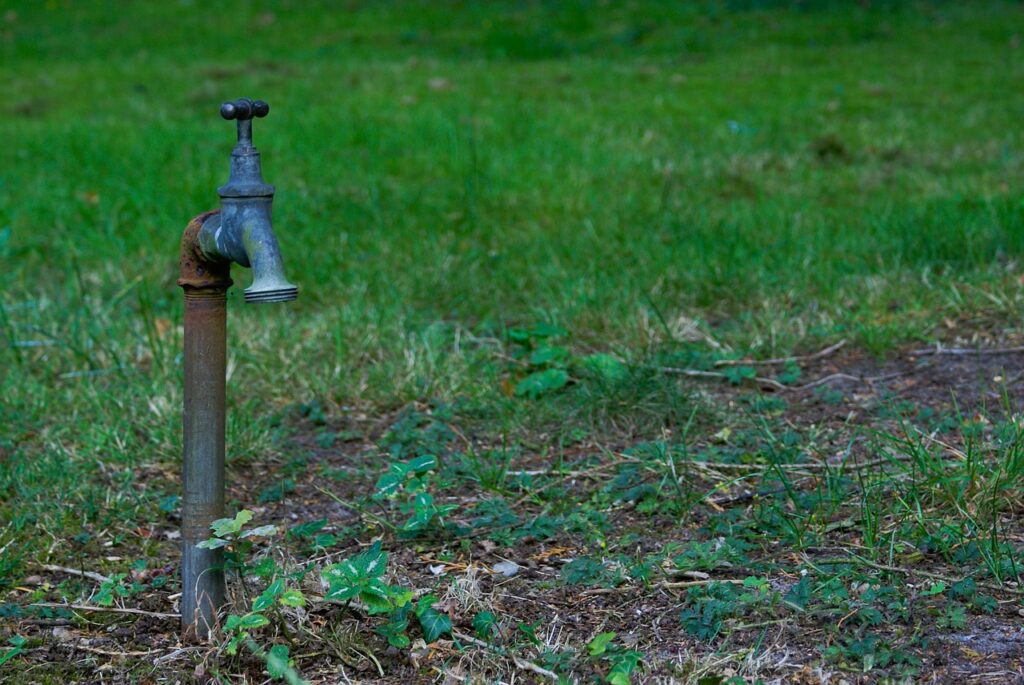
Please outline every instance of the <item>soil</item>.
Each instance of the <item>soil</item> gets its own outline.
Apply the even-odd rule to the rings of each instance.
[[[535,624],[539,638],[551,648],[582,647],[599,632],[616,631],[620,644],[642,651],[653,668],[644,682],[697,681],[716,684],[746,668],[768,683],[878,683],[877,673],[818,667],[821,647],[829,638],[811,617],[757,622],[712,646],[684,632],[678,617],[685,589],[658,586],[578,587],[557,582],[563,565],[582,552],[575,535],[564,530],[545,542],[527,539],[511,547],[500,546],[481,534],[445,544],[424,542],[390,546],[394,582],[416,588],[435,588],[457,631],[472,636],[471,618],[483,608],[501,617],[501,630],[508,634],[519,622]],[[859,350],[842,349],[830,356],[801,362],[803,383],[843,374],[816,387],[761,393],[786,399],[785,420],[792,426],[823,431],[819,447],[828,460],[862,461],[871,458],[866,428],[898,427],[901,407],[917,416],[999,417],[1014,413],[1024,399],[1024,353],[958,354],[906,351],[882,362]],[[15,632],[31,640],[20,661],[18,682],[204,682],[216,672],[216,659],[206,647],[179,642],[176,620],[155,614],[177,612],[176,595],[153,590],[125,604],[155,615],[67,610],[9,622]],[[311,682],[457,682],[455,675],[484,672],[503,682],[544,682],[544,678],[503,656],[472,648],[462,652],[450,639],[402,651],[388,648],[366,628],[362,614],[329,604],[308,613],[308,630],[331,638],[298,650],[298,666]],[[374,484],[367,477],[386,461],[376,444],[393,417],[352,417],[326,426],[296,419],[286,452],[306,460],[291,476],[292,488],[283,499],[252,507],[257,522],[284,525],[326,518],[341,537],[346,527],[373,520],[374,511],[357,511],[353,504]],[[1024,613],[1020,595],[1004,594],[992,615],[972,616],[964,630],[928,634],[917,681],[931,683],[1024,683]],[[758,494],[739,486],[716,493],[715,506],[696,508],[686,525],[668,516],[641,514],[626,504],[611,509],[611,530],[636,533],[641,552],[692,538],[694,527],[732,507],[747,507]],[[230,469],[229,499],[250,503],[281,482],[280,464],[236,464]],[[758,389],[715,382],[699,382],[701,391],[712,404],[729,407],[748,400]],[[25,590],[68,579],[66,573],[47,571],[28,579],[6,601],[24,601]],[[566,479],[559,487],[591,488],[602,473],[596,468]],[[541,454],[524,455],[509,467],[524,472],[548,468]],[[325,429],[353,438],[323,448],[317,438]],[[252,658],[242,659],[252,682],[262,682],[262,665]],[[316,559],[321,563],[353,554],[354,541]],[[170,538],[160,547],[169,570],[177,556],[176,543]],[[493,571],[494,565],[510,559],[520,566],[512,578]],[[784,589],[800,579],[779,574],[771,582]],[[929,572],[957,576],[957,569],[931,564]],[[304,589],[310,596],[323,593],[312,579]],[[757,656],[720,658],[744,653],[757,645]],[[592,453],[592,445],[580,444],[579,457]],[[779,549],[779,558],[796,560],[796,554]],[[467,488],[463,505],[480,494]],[[912,573],[904,581],[918,585],[923,581]],[[173,527],[153,534],[173,536]],[[902,627],[882,628],[896,636]],[[830,553],[813,549],[812,558]],[[1021,529],[1006,534],[1021,539]]]

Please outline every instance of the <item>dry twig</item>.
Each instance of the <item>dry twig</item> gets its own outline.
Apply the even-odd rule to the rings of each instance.
[[[912,351],[911,354],[915,356],[944,355],[963,356],[976,355],[980,356],[993,355],[1013,354],[1024,352],[1024,346],[997,348],[943,348],[940,344],[933,348],[926,348]]]
[[[92,612],[120,613],[125,614],[142,615],[165,619],[179,619],[181,615],[178,613],[172,613],[154,612],[132,608],[110,607],[101,607],[95,606],[66,604],[51,602],[39,602],[29,605],[37,607],[58,608],[70,610]]]
[[[510,658],[517,668],[535,673],[551,680],[558,681],[559,677],[557,674],[538,665],[514,655],[497,652],[502,656]],[[479,647],[493,651],[493,646],[481,640],[464,634],[457,631],[453,631],[452,636],[459,640],[473,645]]]
[[[804,554],[804,558],[810,565],[823,564],[847,564],[863,566],[889,572],[910,576],[916,575],[953,584],[963,579],[917,569],[912,569],[874,562],[859,556],[853,555],[845,557],[818,559],[811,559]],[[1001,592],[1024,597],[1024,590],[992,584],[982,581],[975,581],[977,586],[996,592]]]
[[[837,351],[847,344],[847,340],[843,339],[838,342],[815,353],[808,355],[760,360],[745,359],[737,360],[719,360],[715,362],[714,367],[733,366],[767,366],[819,359],[830,355]]]
[[[101,583],[110,582],[111,578],[95,572],[87,571],[56,565],[42,565],[41,568],[47,571],[58,573],[63,573],[91,579]]]

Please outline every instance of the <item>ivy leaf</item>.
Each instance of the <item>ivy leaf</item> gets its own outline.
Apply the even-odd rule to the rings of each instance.
[[[268,674],[274,678],[283,678],[289,669],[288,647],[280,644],[275,644],[269,650],[266,661]]]
[[[535,399],[545,394],[559,390],[567,384],[569,379],[568,373],[563,369],[554,368],[533,373],[521,380],[515,387],[515,396],[525,396],[531,399]]]
[[[247,630],[259,628],[269,624],[269,619],[258,613],[248,613],[240,618],[238,624],[238,628],[245,630]]]
[[[590,641],[587,645],[590,656],[598,656],[605,653],[609,644],[616,637],[617,633],[613,632],[605,632],[598,635]]]
[[[422,473],[436,468],[438,464],[437,458],[433,455],[423,455],[410,461],[407,465],[409,469],[418,473]]]
[[[473,618],[472,625],[474,630],[478,637],[485,639],[489,637],[497,624],[498,619],[496,615],[488,611],[482,611]]]
[[[378,495],[384,497],[389,497],[395,495],[398,491],[406,475],[397,473],[390,471],[381,476],[378,480],[375,486]]]
[[[293,607],[300,607],[305,605],[305,598],[301,591],[297,589],[289,589],[284,591],[278,601],[284,606]]]
[[[407,606],[393,612],[386,623],[376,631],[385,637],[390,645],[399,649],[404,649],[409,647],[411,641],[406,632],[409,623],[408,616],[409,611]]]
[[[631,680],[630,676],[637,667],[644,655],[640,652],[630,650],[616,656],[611,669],[608,674],[608,682],[612,685],[631,685]]]
[[[424,638],[427,643],[434,643],[441,635],[452,632],[452,623],[449,616],[434,609],[432,605],[436,602],[437,598],[431,595],[426,595],[416,605],[415,612],[424,634]]]
[[[277,596],[281,594],[284,590],[284,579],[278,578],[257,597],[253,600],[253,611],[256,612],[262,611],[272,606]]]

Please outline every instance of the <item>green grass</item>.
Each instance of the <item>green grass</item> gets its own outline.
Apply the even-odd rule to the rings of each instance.
[[[189,2],[138,3],[114,11],[103,3],[0,3],[0,308],[0,586],[13,586],[39,563],[76,564],[99,556],[109,531],[153,520],[159,500],[177,491],[181,393],[181,295],[175,283],[179,235],[190,217],[215,206],[235,132],[216,115],[220,101],[244,95],[267,99],[272,113],[254,125],[267,179],[278,186],[274,223],[300,300],[289,307],[247,307],[235,291],[231,303],[229,456],[236,468],[288,462],[292,406],[319,401],[331,419],[389,414],[412,403],[454,406],[459,421],[495,441],[563,460],[565,447],[586,436],[615,450],[689,426],[707,436],[731,421],[732,409],[693,398],[694,386],[650,370],[659,365],[707,367],[712,357],[770,357],[815,350],[843,338],[879,357],[908,344],[982,330],[999,339],[1019,335],[1024,298],[1021,286],[1024,76],[1018,3],[774,3],[770,2],[360,3],[226,3],[201,10]],[[1017,504],[1006,485],[1020,479],[1019,447],[989,450],[976,470],[946,474],[920,444],[900,443],[915,471],[844,486],[816,503],[834,514],[856,497],[876,519],[890,521],[932,508],[963,523],[971,541]],[[561,326],[574,385],[534,401],[509,394],[525,370],[507,331],[542,323]],[[470,450],[464,478],[490,491],[523,486]],[[580,361],[596,351],[627,361],[629,381],[606,384]],[[1004,579],[1005,551],[996,544],[979,552],[991,576]],[[941,503],[890,498],[907,477]]]

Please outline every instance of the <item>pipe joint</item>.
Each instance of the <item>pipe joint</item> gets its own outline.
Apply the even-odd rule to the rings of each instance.
[[[193,290],[226,290],[234,283],[230,277],[230,263],[221,259],[210,259],[201,247],[199,238],[202,228],[209,219],[220,214],[219,209],[198,215],[190,221],[182,235],[179,262],[180,275],[177,284],[186,290],[186,296]]]

